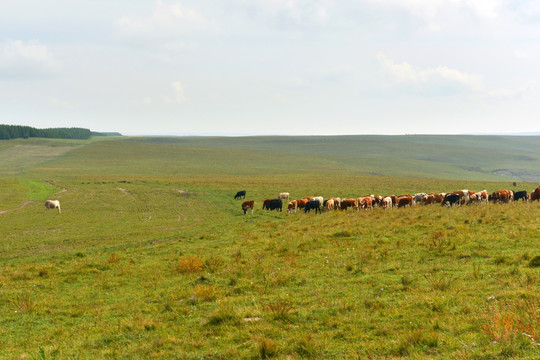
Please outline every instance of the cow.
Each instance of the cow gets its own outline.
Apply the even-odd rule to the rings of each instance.
[[[459,205],[460,204],[460,200],[461,198],[459,194],[455,194],[451,193],[452,194],[446,194],[442,203],[441,202],[441,206],[447,206],[451,207],[455,204]]]
[[[540,199],[540,186],[538,186],[530,195],[530,200],[533,201],[539,201]]]
[[[402,195],[398,197],[398,202],[397,207],[399,208],[407,206],[414,206],[414,198],[410,195]]]
[[[390,197],[392,201],[392,205],[393,207],[397,207],[398,202],[398,198],[397,196],[392,194],[393,195],[389,195],[386,197]]]
[[[392,198],[388,196],[382,200],[382,205],[381,205],[385,210],[387,209],[391,209],[392,207]]]
[[[290,194],[287,192],[282,192],[284,193],[279,193],[277,198],[280,199],[285,200],[289,200]]]
[[[271,199],[269,203],[266,206],[266,210],[276,210],[282,211],[282,207],[283,203],[282,204],[282,199]]]
[[[319,199],[315,198],[311,199],[306,203],[304,210],[305,214],[306,213],[313,209],[315,209],[315,213],[317,213],[317,210],[320,214],[321,213],[321,209],[320,208],[322,203],[321,203]]]
[[[263,211],[266,207],[267,209],[268,204],[274,199],[266,199],[263,202],[262,209]]]
[[[519,191],[514,193],[514,201],[517,201],[521,199],[524,201],[527,201],[527,195],[528,195],[527,191]]]
[[[358,198],[357,202],[358,206],[358,209],[362,208],[363,209],[372,209],[372,204],[373,202],[371,196],[365,196],[367,197],[362,197]]]
[[[343,210],[347,210],[347,208],[352,207],[355,209],[357,208],[357,200],[353,199],[343,199],[340,204],[340,209]]]
[[[378,207],[382,206],[383,198],[383,197],[379,195],[375,196],[376,195],[371,195],[372,201],[372,202],[373,207]]]
[[[57,200],[46,200],[45,202],[45,206],[46,210],[51,209],[55,209],[55,207],[58,211],[58,213],[62,213],[61,212],[60,202]]]
[[[289,213],[296,212],[298,208],[298,204],[297,200],[293,200],[288,203],[287,212]]]
[[[301,209],[305,208],[305,206],[308,201],[307,199],[303,198],[304,199],[299,199],[295,200],[297,204],[297,209]]]
[[[329,199],[324,202],[326,203],[325,206],[326,210],[330,211],[333,210],[334,210],[334,201],[333,199]]]
[[[490,196],[489,194],[488,200],[490,200],[494,202],[495,203],[499,202],[500,203],[508,203],[512,200],[513,196],[513,192],[505,189],[506,190],[500,190],[493,192]]]
[[[421,203],[423,205],[430,205],[435,203],[435,198],[433,193],[428,193],[430,194],[427,194],[422,198]]]
[[[242,191],[238,191],[235,196],[234,199],[238,199],[242,198],[245,199],[246,193],[246,191],[244,190]]]
[[[339,198],[331,198],[328,200],[333,200],[334,210],[340,209],[340,207],[341,199]]]
[[[247,200],[249,201],[244,201],[242,204],[242,209],[244,214],[247,214],[247,211],[250,210],[252,215],[254,211],[254,200]]]
[[[425,193],[417,193],[413,195],[413,196],[415,203],[418,203],[423,204],[423,201],[422,201],[427,194]]]

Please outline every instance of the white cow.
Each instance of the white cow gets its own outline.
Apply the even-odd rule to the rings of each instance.
[[[392,198],[390,197],[385,197],[382,201],[382,206],[385,210],[387,209],[391,209],[392,207]]]
[[[57,200],[46,200],[45,204],[45,208],[48,210],[49,209],[55,209],[55,207],[58,211],[58,213],[62,213],[61,212],[60,202]]]
[[[282,192],[284,193],[279,193],[278,198],[281,199],[285,200],[289,200],[290,194],[287,192]]]

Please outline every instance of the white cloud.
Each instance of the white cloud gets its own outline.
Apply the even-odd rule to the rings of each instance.
[[[66,108],[71,107],[71,104],[69,102],[61,100],[55,97],[50,97],[48,98],[49,104],[50,104],[54,107],[59,108]]]
[[[37,41],[24,42],[19,40],[9,40],[0,43],[0,78],[26,78],[46,76],[58,72],[61,68],[61,63],[57,61],[46,45],[41,44]]]
[[[174,101],[177,103],[182,103],[188,100],[184,93],[184,91],[183,87],[179,81],[175,81],[171,83],[171,86],[173,90],[174,96]]]
[[[478,92],[483,91],[484,86],[479,76],[465,73],[459,71],[445,66],[441,66],[434,68],[420,69],[416,69],[406,62],[401,63],[397,63],[380,53],[376,56],[382,67],[383,71],[389,75],[397,83],[406,83],[418,85],[424,85],[428,84],[433,85],[458,85],[470,90]]]
[[[150,15],[144,16],[138,16],[134,15],[122,17],[115,21],[114,25],[117,31],[118,36],[125,39],[136,40],[144,40],[151,41],[157,39],[174,39],[179,35],[186,34],[194,30],[207,29],[216,25],[208,19],[200,12],[192,8],[187,7],[178,2],[169,3],[157,0]]]

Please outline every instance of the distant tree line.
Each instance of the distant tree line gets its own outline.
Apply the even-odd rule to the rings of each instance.
[[[0,124],[0,140],[6,140],[20,138],[29,138],[33,137],[46,138],[73,139],[88,139],[92,136],[122,136],[118,133],[102,133],[92,132],[88,129],[80,128],[51,128],[39,129],[28,126],[12,125],[4,125]]]

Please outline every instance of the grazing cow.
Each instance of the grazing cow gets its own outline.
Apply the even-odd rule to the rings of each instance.
[[[423,201],[422,201],[427,194],[425,193],[417,193],[413,195],[413,196],[415,203],[418,203],[423,204]]]
[[[331,198],[329,199],[324,201],[323,206],[323,207],[327,207],[328,201],[331,200],[333,201],[333,210],[341,209],[340,208],[341,199],[339,198]]]
[[[441,206],[447,206],[451,207],[455,204],[459,205],[460,204],[460,200],[461,198],[459,194],[446,194],[446,195],[442,203],[441,202]]]
[[[247,211],[250,210],[252,215],[254,211],[254,200],[247,200],[249,201],[244,201],[242,204],[242,209],[244,214],[247,214]]]
[[[524,201],[527,201],[527,195],[528,195],[527,191],[519,191],[514,193],[514,201],[517,201],[521,199]]]
[[[362,197],[358,198],[358,202],[357,202],[359,210],[360,208],[365,209],[372,209],[372,198],[369,196],[365,197]]]
[[[308,201],[308,200],[304,198],[302,199],[298,199],[296,200],[297,204],[297,209],[301,209],[305,208],[305,206]]]
[[[505,189],[506,190],[500,190],[493,192],[490,196],[489,194],[488,200],[490,200],[494,202],[495,203],[499,202],[500,203],[508,203],[512,200],[513,196],[513,192]]]
[[[539,201],[540,199],[540,187],[539,185],[530,195],[530,200],[533,201]]]
[[[481,192],[477,192],[471,191],[469,193],[469,200],[468,205],[473,204],[480,204],[482,201]]]
[[[58,213],[62,213],[61,212],[60,202],[57,200],[46,200],[45,202],[45,206],[46,210],[51,209],[55,209],[55,207],[58,211]]]
[[[433,193],[428,193],[430,194],[426,194],[422,199],[421,204],[424,205],[430,205],[435,203],[435,198]]]
[[[313,209],[315,209],[315,213],[317,213],[317,210],[320,214],[321,213],[321,209],[320,209],[322,202],[320,202],[320,200],[316,198],[312,198],[314,199],[310,199],[306,204],[304,211],[306,213]]]
[[[245,199],[246,193],[246,191],[244,190],[242,191],[238,191],[235,196],[234,199],[238,199],[242,198]]]
[[[398,202],[397,207],[399,208],[407,206],[414,206],[414,198],[410,195],[402,195],[398,197]]]
[[[282,211],[282,207],[283,203],[282,204],[282,199],[271,199],[269,203],[266,206],[266,210],[276,210]]]
[[[294,200],[288,203],[287,211],[288,213],[292,213],[292,212],[296,213],[298,207],[298,203],[297,200]]]
[[[382,206],[383,198],[382,196],[378,195],[379,196],[371,195],[370,196],[372,199],[372,206],[374,207],[378,207]]]
[[[397,206],[398,202],[398,198],[397,196],[392,194],[393,195],[389,195],[386,197],[390,197],[392,201],[392,206],[395,207]]]
[[[266,208],[273,199],[266,199],[263,201],[262,210],[264,210]]]
[[[391,209],[392,207],[392,198],[388,196],[382,200],[382,206],[385,210],[387,209]]]
[[[330,211],[333,210],[334,210],[334,201],[333,199],[329,199],[324,202],[326,203],[325,206],[326,210]]]
[[[340,204],[340,209],[343,210],[347,210],[347,208],[352,207],[355,209],[357,208],[357,200],[353,199],[343,199]]]
[[[290,194],[287,192],[282,192],[284,193],[279,193],[277,198],[280,199],[285,200],[289,200],[289,198]]]

